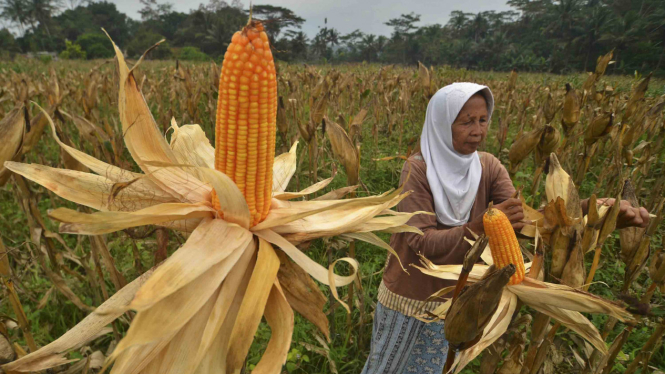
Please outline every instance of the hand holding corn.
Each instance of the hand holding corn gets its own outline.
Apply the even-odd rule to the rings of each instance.
[[[524,217],[522,202],[519,198],[509,198],[501,203],[493,206],[494,208],[504,213],[514,230],[517,231],[521,230],[525,224],[523,221]],[[484,211],[483,213],[472,219],[469,223],[469,228],[475,233],[479,235],[486,232],[483,223],[483,217],[485,213]]]
[[[633,207],[628,200],[621,200],[619,214],[617,218],[616,228],[619,229],[629,227],[636,227],[645,228],[649,225],[650,215],[646,208],[642,207]],[[597,198],[597,205],[605,205],[611,207],[615,204],[615,198]],[[587,211],[586,206],[583,206],[583,211]]]

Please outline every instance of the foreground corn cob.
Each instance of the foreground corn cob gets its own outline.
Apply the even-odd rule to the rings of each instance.
[[[270,208],[271,200],[277,105],[277,91],[275,67],[267,35],[260,22],[251,22],[241,30],[235,33],[225,55],[219,83],[219,94],[216,118],[216,129],[215,168],[230,177],[236,184],[245,197],[251,213],[251,226],[256,225],[266,217]],[[219,209],[217,197],[213,199],[214,208]]]
[[[501,211],[495,208],[490,207],[483,217],[483,222],[485,233],[488,237],[493,261],[496,267],[500,269],[510,264],[515,265],[516,269],[515,273],[511,278],[509,284],[513,285],[521,283],[525,275],[525,269],[524,262],[516,236],[511,224],[506,215]]]

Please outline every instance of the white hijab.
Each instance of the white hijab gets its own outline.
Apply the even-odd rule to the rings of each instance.
[[[479,156],[477,152],[467,155],[460,154],[453,148],[452,133],[452,125],[465,103],[475,94],[479,92],[483,94],[487,102],[488,110],[488,123],[494,107],[494,100],[490,89],[486,86],[470,83],[454,83],[439,89],[429,102],[421,137],[421,151],[427,167],[426,175],[433,195],[436,214],[439,222],[447,226],[460,226],[467,222],[478,191],[482,170]]]

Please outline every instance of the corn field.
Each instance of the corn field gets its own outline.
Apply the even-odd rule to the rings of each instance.
[[[600,313],[589,318],[604,341],[596,345],[525,303],[519,304],[505,333],[470,361],[462,373],[654,373],[665,368],[663,293],[665,289],[665,237],[662,222],[665,191],[665,81],[637,73],[633,76],[604,76],[613,55],[600,56],[593,74],[563,75],[481,72],[438,67],[359,64],[318,66],[277,64],[277,155],[297,151],[297,171],[283,191],[302,191],[315,184],[326,186],[307,197],[293,193],[294,200],[373,196],[397,187],[404,159],[416,151],[428,101],[437,89],[453,82],[468,81],[489,86],[497,102],[483,150],[497,156],[507,168],[526,206],[559,216],[558,224],[531,225],[518,236],[525,257],[539,266],[545,281],[584,290],[623,305],[634,317],[623,321]],[[118,112],[118,71],[114,60],[105,61],[40,63],[29,59],[0,64],[0,276],[3,284],[0,305],[0,364],[7,364],[59,338],[130,282],[163,261],[187,241],[187,233],[159,225],[125,229],[108,234],[82,236],[60,233],[55,213],[60,206],[91,214],[91,209],[76,204],[2,166],[6,160],[80,171],[89,169],[64,149],[71,146],[110,165],[134,172],[141,172],[125,145],[125,134]],[[358,259],[357,281],[334,292],[290,267],[280,267],[280,281],[307,278],[307,287],[321,288],[315,307],[326,315],[316,323],[296,313],[293,336],[283,373],[359,373],[368,355],[377,292],[387,251],[343,234],[319,239],[303,238],[297,247],[326,268],[342,257]],[[146,60],[132,73],[162,134],[172,142],[176,136],[189,141],[178,125],[198,124],[213,145],[221,66],[211,63],[187,63]],[[128,311],[64,355],[68,359],[49,372],[98,373],[127,331],[136,313]],[[616,229],[610,221],[614,211],[601,205],[584,216],[565,203],[606,197],[619,197],[652,213],[650,227]],[[122,199],[130,183],[115,186],[103,204],[117,204],[117,211],[137,211],[146,200],[158,201],[163,195],[134,186],[144,200]],[[272,334],[268,322],[263,319],[241,370],[249,373],[257,366]],[[350,274],[353,266],[338,264],[335,271]],[[559,205],[551,201],[550,194],[564,198]],[[377,235],[387,242],[389,233]],[[606,344],[606,353],[597,347]]]

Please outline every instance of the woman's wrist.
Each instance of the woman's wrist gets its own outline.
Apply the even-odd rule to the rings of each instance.
[[[467,224],[467,228],[472,231],[473,231],[474,234],[479,235],[484,233],[484,228],[482,220],[482,216],[481,214],[480,219],[476,218],[471,221],[470,220]],[[469,238],[473,238],[473,237],[469,231],[465,229],[465,235]]]

